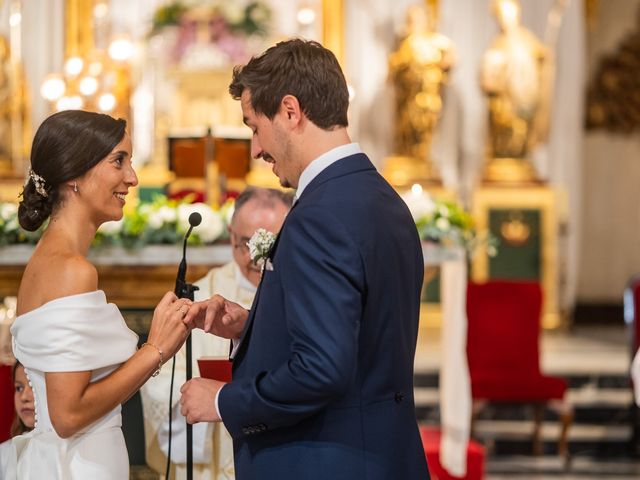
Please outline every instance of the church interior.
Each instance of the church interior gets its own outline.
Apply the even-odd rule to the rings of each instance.
[[[192,282],[233,258],[227,229],[235,198],[248,186],[281,188],[267,163],[251,157],[251,131],[244,124],[239,104],[227,92],[233,68],[280,40],[296,36],[319,41],[334,52],[344,71],[350,92],[349,133],[410,208],[423,244],[425,271],[414,376],[416,413],[433,479],[631,479],[640,476],[640,412],[635,402],[630,366],[640,343],[640,188],[640,80],[640,0],[268,0],[0,0],[0,365],[2,388],[0,442],[8,439],[13,403],[4,392],[13,392],[10,326],[15,317],[16,296],[22,272],[42,231],[24,232],[17,224],[17,203],[28,173],[32,136],[46,116],[65,109],[87,109],[126,119],[133,144],[133,163],[140,181],[126,207],[123,221],[103,224],[89,253],[108,299],[119,306],[129,326],[144,339],[156,302],[173,285],[190,213],[196,211],[204,217],[189,246],[187,276]],[[164,479],[146,461],[141,397],[136,396],[125,405],[123,425],[134,479]]]

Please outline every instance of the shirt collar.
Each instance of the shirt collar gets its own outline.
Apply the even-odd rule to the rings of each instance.
[[[311,181],[330,165],[343,158],[362,152],[358,143],[351,143],[349,144],[341,145],[326,152],[315,159],[306,167],[299,178],[298,187],[295,196],[294,203],[298,200],[307,186],[311,183]]]

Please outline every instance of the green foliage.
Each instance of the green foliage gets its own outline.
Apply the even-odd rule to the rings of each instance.
[[[186,198],[181,201],[169,200],[164,196],[158,195],[149,203],[138,203],[127,205],[122,220],[107,222],[100,226],[93,241],[93,246],[118,246],[132,249],[147,245],[170,244],[179,244],[189,226],[188,217],[195,210],[203,216],[202,224],[195,229],[190,239],[190,243],[197,245],[211,244],[225,238],[227,229],[225,219],[229,217],[229,210],[234,206],[225,204],[224,210],[216,210],[207,205],[200,203],[191,204],[191,198]],[[46,226],[35,232],[27,232],[20,228],[17,218],[17,204],[9,203],[0,203],[0,246],[19,244],[36,244]]]
[[[159,8],[154,13],[152,23],[154,33],[165,27],[173,25],[178,25],[182,16],[187,10],[186,6],[180,1],[175,1]]]

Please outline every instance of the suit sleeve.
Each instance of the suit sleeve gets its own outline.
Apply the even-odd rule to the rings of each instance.
[[[287,332],[291,338],[289,359],[275,369],[261,372],[254,378],[228,384],[220,391],[219,406],[226,429],[235,437],[295,424],[322,409],[333,400],[344,395],[354,383],[358,354],[358,339],[365,287],[363,261],[358,248],[345,226],[330,214],[317,207],[304,207],[293,211],[281,235],[275,267],[280,273],[284,296]]]

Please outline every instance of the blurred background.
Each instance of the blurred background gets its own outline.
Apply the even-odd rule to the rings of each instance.
[[[140,182],[122,222],[102,228],[93,251],[107,295],[127,312],[127,321],[143,332],[155,298],[171,284],[186,205],[195,205],[208,216],[209,228],[196,235],[192,279],[230,259],[226,227],[234,199],[247,185],[278,186],[267,164],[249,157],[250,132],[242,123],[240,107],[227,92],[232,69],[279,40],[295,36],[318,40],[335,52],[350,87],[350,133],[408,204],[425,245],[425,283],[416,368],[417,416],[422,425],[433,427],[428,442],[437,444],[446,415],[459,415],[464,425],[463,444],[471,437],[480,449],[462,461],[443,458],[444,469],[438,478],[471,478],[478,458],[486,478],[606,477],[631,479],[639,474],[636,417],[629,380],[630,359],[636,350],[635,315],[636,275],[640,269],[640,0],[172,0],[0,0],[0,298],[7,298],[0,315],[5,333],[16,311],[11,306],[22,271],[39,233],[27,235],[16,226],[16,205],[28,168],[32,135],[45,117],[62,109],[77,108],[104,112],[128,120]],[[478,374],[486,367],[483,349],[500,350],[524,331],[531,346],[514,352],[536,368],[562,380],[564,387],[545,398],[522,394],[523,389],[544,390],[531,380],[513,386],[515,397],[479,393]],[[469,401],[460,412],[453,407],[443,413],[442,375],[457,375],[448,362],[461,366],[466,381],[459,387]],[[514,285],[536,285],[519,304],[506,306]],[[499,282],[498,290],[471,296],[471,287]],[[471,322],[476,318],[502,318],[508,327]],[[517,361],[506,357],[492,359],[497,365]],[[519,322],[530,313],[533,330]],[[445,273],[449,262],[459,266],[452,275]],[[474,338],[479,338],[480,360],[475,355]],[[447,361],[449,351],[463,355]],[[446,328],[457,325],[453,338]]]

